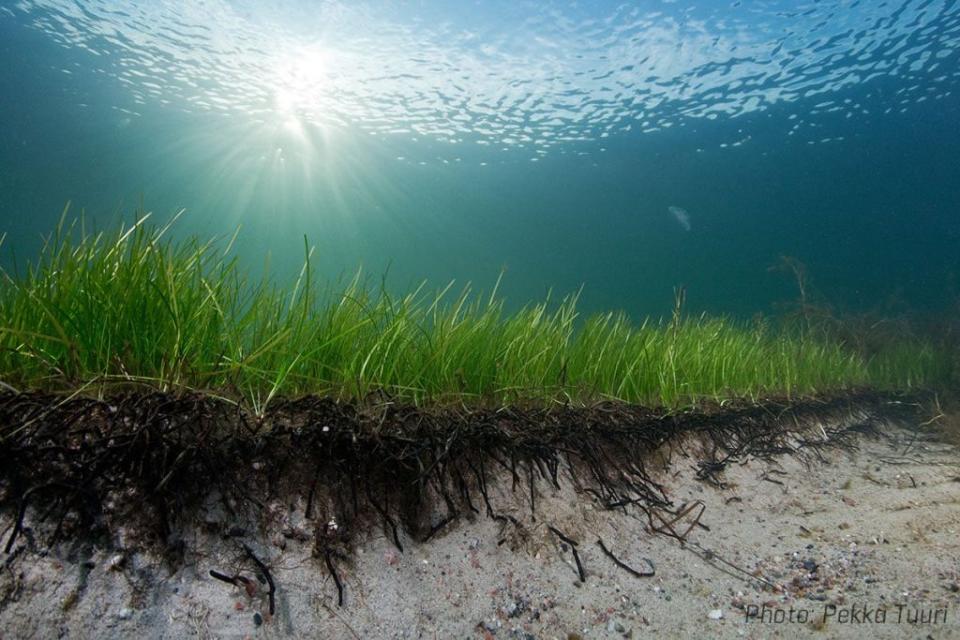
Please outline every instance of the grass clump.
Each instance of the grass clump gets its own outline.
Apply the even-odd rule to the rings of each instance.
[[[726,318],[684,316],[680,296],[672,318],[635,325],[621,312],[579,318],[576,295],[529,305],[509,314],[495,288],[488,296],[449,286],[433,293],[422,287],[399,298],[357,277],[339,286],[315,281],[308,247],[300,277],[287,289],[267,279],[251,280],[242,272],[227,243],[169,239],[169,225],[151,226],[147,216],[113,233],[89,233],[63,222],[46,242],[38,259],[23,270],[3,271],[0,292],[0,378],[10,387],[68,391],[137,383],[164,389],[192,389],[243,400],[260,412],[275,397],[313,393],[360,400],[375,392],[417,403],[456,401],[505,403],[521,401],[589,402],[600,399],[673,406],[705,398],[757,397],[774,394],[799,395],[866,385],[901,388],[928,384],[943,371],[936,353],[921,343],[904,345],[871,359],[808,327],[775,326],[767,322],[742,323]]]

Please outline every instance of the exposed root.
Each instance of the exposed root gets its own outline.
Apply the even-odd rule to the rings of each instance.
[[[561,541],[569,546],[573,555],[577,567],[579,579],[581,583],[585,582],[586,578],[584,569],[577,550],[578,543],[567,536],[553,526],[548,526],[548,529],[556,535]]]
[[[243,544],[243,548],[248,558],[257,566],[268,585],[268,594],[269,612],[271,616],[275,615],[275,597],[276,589],[274,581],[268,568],[253,552],[249,545]],[[339,580],[338,585],[339,588]]]
[[[638,578],[652,577],[656,575],[656,569],[654,563],[648,558],[643,558],[651,570],[642,572],[631,567],[615,556],[606,546],[602,540],[598,538],[597,544],[605,555],[611,559],[616,565],[626,571],[630,574]]]
[[[197,394],[130,393],[102,399],[33,393],[0,393],[0,507],[12,520],[4,549],[8,555],[42,523],[45,544],[84,535],[111,535],[121,526],[145,533],[145,542],[165,549],[178,544],[170,534],[214,497],[233,521],[270,511],[265,503],[289,488],[305,498],[304,519],[312,525],[316,558],[323,558],[343,601],[343,587],[332,558],[345,557],[357,533],[378,522],[401,553],[404,535],[422,543],[440,534],[461,518],[483,513],[524,536],[530,533],[516,517],[497,510],[491,488],[497,477],[508,477],[515,494],[525,494],[532,522],[537,520],[541,490],[568,482],[602,508],[644,513],[651,530],[685,541],[694,528],[705,529],[702,503],[675,505],[649,466],[654,453],[669,461],[675,448],[693,456],[700,480],[722,488],[725,467],[750,459],[771,460],[787,453],[813,462],[829,447],[853,448],[857,438],[889,422],[918,423],[920,404],[869,391],[813,399],[713,406],[676,413],[611,402],[589,407],[423,408],[391,403],[359,405],[315,397],[276,401],[265,415],[256,415],[223,400]],[[244,544],[244,549],[270,586],[270,607],[273,614],[275,588],[268,567]],[[580,579],[586,579],[574,541],[550,527],[574,552]],[[614,557],[600,542],[605,554],[632,575],[645,576]]]

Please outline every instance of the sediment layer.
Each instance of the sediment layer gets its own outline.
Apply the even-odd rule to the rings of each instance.
[[[312,523],[319,556],[325,556],[328,544],[348,545],[352,535],[371,526],[383,526],[399,550],[401,532],[421,542],[462,518],[480,515],[504,520],[489,498],[492,470],[506,470],[513,491],[529,503],[530,517],[536,517],[538,489],[544,482],[558,488],[564,477],[601,509],[640,509],[656,529],[656,513],[677,513],[663,485],[650,475],[654,457],[663,465],[677,448],[694,448],[699,478],[719,485],[724,467],[741,459],[782,455],[815,456],[825,447],[850,446],[852,434],[873,430],[882,422],[911,420],[921,411],[916,399],[861,391],[816,398],[713,405],[677,412],[613,403],[584,406],[476,408],[411,406],[385,401],[354,405],[316,397],[276,401],[265,414],[256,415],[231,402],[209,396],[156,393],[129,393],[102,399],[31,394],[0,396],[0,426],[4,438],[0,456],[0,509],[15,514],[15,523],[3,544],[9,554],[31,521],[44,522],[47,544],[82,533],[108,535],[119,526],[140,531],[144,543],[176,550],[179,542],[170,537],[178,520],[188,519],[201,506],[216,501],[228,515],[266,515],[264,505],[277,493],[301,492],[305,497],[305,520]]]

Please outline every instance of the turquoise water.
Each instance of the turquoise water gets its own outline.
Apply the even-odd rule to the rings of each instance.
[[[274,273],[294,273],[301,260],[304,234],[316,248],[315,265],[332,277],[362,267],[400,291],[425,278],[438,285],[454,279],[488,288],[505,268],[504,292],[515,304],[582,286],[585,310],[624,309],[637,316],[669,312],[675,286],[685,286],[690,309],[743,315],[774,310],[797,293],[789,275],[771,268],[785,254],[803,262],[816,290],[838,308],[944,310],[957,299],[960,258],[960,3],[954,1],[546,2],[416,2],[0,0],[0,226],[18,257],[30,258],[67,203],[104,228],[142,204],[162,219],[185,207],[177,232],[227,235],[242,225],[237,250],[254,271],[269,258]]]

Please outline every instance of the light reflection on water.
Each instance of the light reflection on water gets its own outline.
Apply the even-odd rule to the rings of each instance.
[[[818,113],[840,113],[851,118],[870,114],[870,94],[857,101],[837,97],[844,88],[896,77],[897,95],[884,97],[883,110],[905,109],[915,102],[941,98],[954,88],[960,75],[960,11],[952,1],[852,2],[699,2],[585,3],[578,9],[565,2],[414,3],[201,1],[22,0],[4,12],[43,31],[60,42],[92,53],[98,72],[126,84],[134,103],[120,106],[134,118],[143,105],[160,104],[179,109],[242,113],[269,127],[278,121],[296,134],[303,122],[325,127],[352,128],[372,133],[421,136],[452,143],[471,141],[497,149],[528,148],[533,157],[574,141],[597,140],[629,131],[655,131],[703,119],[728,118],[764,110],[775,104],[816,99],[783,133],[809,135],[814,142],[826,141],[807,130]]]

